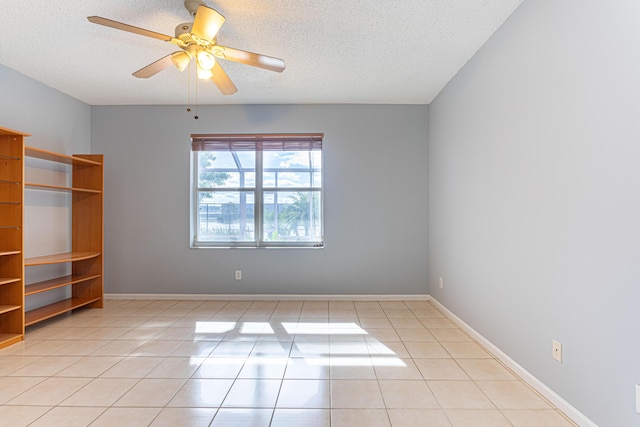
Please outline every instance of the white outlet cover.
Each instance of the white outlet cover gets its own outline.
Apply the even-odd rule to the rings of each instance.
[[[635,386],[636,394],[636,412],[640,413],[640,385],[636,384]]]
[[[562,344],[556,340],[552,340],[552,357],[559,362],[562,362]]]

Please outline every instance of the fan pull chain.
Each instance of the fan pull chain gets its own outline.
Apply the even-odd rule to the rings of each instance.
[[[186,111],[189,112],[191,111],[190,91],[190,83],[191,77],[190,79],[191,74],[189,69],[187,69],[188,88],[187,93],[187,107]]]
[[[198,80],[196,77],[195,88],[195,112],[194,119],[199,119],[198,112]]]

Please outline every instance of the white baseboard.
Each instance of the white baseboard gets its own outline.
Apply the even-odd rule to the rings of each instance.
[[[116,300],[224,300],[235,300],[302,301],[426,301],[430,299],[429,295],[424,294],[410,295],[323,295],[277,294],[128,294],[108,293],[104,295],[105,299]]]
[[[595,423],[563,399],[545,384],[534,376],[511,358],[496,346],[454,314],[438,301],[430,296],[430,301],[452,321],[462,328],[462,329],[491,353],[539,393],[547,399],[568,417],[582,427],[599,427]]]

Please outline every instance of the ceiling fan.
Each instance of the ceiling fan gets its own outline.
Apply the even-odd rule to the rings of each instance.
[[[223,16],[215,10],[206,6],[202,0],[185,0],[184,5],[191,15],[195,17],[193,23],[180,23],[175,30],[175,37],[170,36],[97,16],[87,17],[90,22],[160,40],[174,44],[183,50],[174,52],[134,72],[133,76],[140,78],[148,78],[173,65],[180,71],[184,71],[192,59],[196,60],[198,79],[211,79],[223,95],[230,95],[236,93],[237,88],[220,65],[216,59],[222,59],[249,65],[281,73],[285,68],[285,62],[281,59],[224,46],[217,44],[217,35],[225,20]]]

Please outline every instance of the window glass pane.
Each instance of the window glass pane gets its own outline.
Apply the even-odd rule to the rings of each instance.
[[[265,171],[263,175],[263,183],[264,187],[271,188],[303,187],[308,188],[311,186],[310,173],[308,172]]]
[[[218,183],[213,185],[209,187],[200,187],[203,188],[255,188],[255,172],[241,172],[210,172],[214,178],[218,178],[223,177],[224,179]]]
[[[321,178],[322,176],[320,171],[313,173],[312,178],[311,186],[314,187],[321,188],[322,186],[322,182]]]
[[[319,175],[321,166],[320,161],[321,157],[319,152],[311,151],[267,151],[263,153],[263,185],[267,188],[308,188],[313,186],[320,187]],[[312,182],[312,173],[313,179],[318,182]]]
[[[309,152],[312,167],[316,168],[320,168],[321,166],[321,161],[322,157],[321,155],[321,151],[313,151]]]
[[[248,171],[255,171],[255,152],[251,151],[239,151],[235,152],[242,168]]]
[[[201,168],[231,169],[236,170],[237,166],[230,151],[218,151],[214,152],[202,151],[198,153],[197,151],[200,163],[199,164]]]
[[[263,165],[265,169],[274,168],[304,168],[308,169],[310,166],[309,151],[265,151],[263,154]]]
[[[321,199],[319,191],[290,192],[283,191],[270,191],[264,193],[263,209],[264,227],[263,240],[267,242],[322,242],[321,213]]]
[[[255,187],[255,152],[231,152],[222,151],[218,152],[198,152],[198,187],[203,188],[251,188]]]
[[[312,184],[311,182],[312,187],[321,188],[322,186],[322,159],[321,152],[317,151],[311,151],[310,154],[311,164],[313,172],[312,179]]]
[[[255,241],[254,223],[255,209],[254,193],[245,191],[200,191],[198,194],[197,237],[199,241],[220,242],[230,241],[234,242]]]

